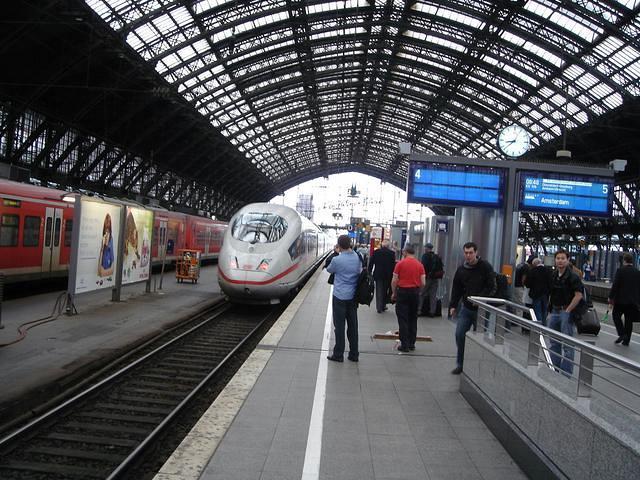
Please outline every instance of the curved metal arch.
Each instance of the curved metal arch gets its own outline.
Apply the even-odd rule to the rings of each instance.
[[[545,25],[545,26],[549,27],[550,25],[551,27],[556,26],[553,22],[546,22]],[[582,67],[585,71],[589,71],[590,73],[593,69],[589,66],[585,66],[587,67]],[[419,15],[419,12],[415,12],[415,11],[411,13],[415,15]],[[438,20],[441,21],[443,20],[443,17],[437,17]],[[255,31],[256,30],[251,30],[252,35]],[[525,12],[523,13],[528,14],[530,13],[525,11]],[[269,25],[272,26],[275,24],[273,23]],[[562,32],[566,34],[566,30]],[[592,21],[593,20],[593,16],[591,16]],[[162,9],[157,10],[160,11],[162,11]],[[481,14],[479,18],[482,18]],[[457,4],[456,6],[458,6]],[[478,18],[477,16],[476,18]],[[527,33],[529,33],[528,31]],[[587,109],[586,111],[588,111]],[[474,12],[475,14],[475,11]]]
[[[519,70],[533,78],[536,78],[540,84],[546,84],[545,79],[539,76],[532,71],[522,68],[522,63],[513,62],[509,62],[514,69]],[[527,51],[523,49],[522,54],[527,57],[533,62],[543,64],[547,63],[546,68],[553,72],[553,69],[544,58]],[[536,37],[531,37],[529,31],[523,31],[524,35],[519,35],[534,44],[540,44],[542,49],[553,53],[553,49],[545,48],[546,43],[537,41]],[[496,40],[507,48],[512,50],[518,47],[512,44],[505,39],[499,38]],[[411,38],[404,38],[405,43],[409,44],[414,43],[421,47],[422,44]],[[449,21],[450,24],[459,30],[465,25],[457,22]],[[256,63],[272,57],[265,56],[257,59],[249,59]],[[447,23],[447,20],[442,17],[434,17],[441,23]],[[589,116],[591,110],[585,106],[580,107]],[[551,83],[546,85],[553,90],[559,90],[556,86]],[[582,65],[583,70],[588,71],[593,70],[587,65]],[[331,38],[327,38],[321,43],[333,43]],[[440,35],[452,42],[453,36]],[[440,48],[439,46],[432,44],[431,46],[433,50]],[[273,68],[274,64],[266,65],[266,69]],[[469,34],[473,34],[473,30],[469,29]],[[619,86],[615,84],[615,88],[619,90]],[[598,71],[596,76],[602,76]],[[565,94],[561,90],[557,92]],[[355,22],[353,26],[359,25]],[[328,32],[334,29],[327,29]],[[556,51],[558,47],[554,45]],[[415,25],[410,26],[415,27]]]
[[[605,20],[598,21],[596,12],[585,12],[587,7],[547,0],[546,5],[571,17],[574,10],[601,36],[592,42],[550,19],[523,8],[524,2],[474,2],[455,0],[446,5],[436,2],[419,2],[465,13],[489,26],[483,31],[475,24],[447,18],[447,13],[419,12],[418,2],[394,2],[326,11],[305,10],[306,6],[322,2],[232,2],[196,13],[194,4],[183,0],[159,8],[137,23],[136,28],[176,7],[192,7],[192,18],[176,29],[193,33],[195,23],[202,22],[196,35],[183,41],[180,33],[174,33],[145,48],[144,55],[152,51],[160,52],[153,61],[165,61],[170,70],[162,73],[171,76],[197,108],[223,130],[228,139],[268,177],[298,173],[288,167],[290,159],[312,165],[324,155],[312,152],[323,142],[331,162],[360,159],[367,163],[380,153],[392,170],[403,171],[407,166],[393,151],[385,152],[394,137],[420,131],[415,144],[446,151],[477,148],[497,154],[490,135],[499,125],[500,115],[519,121],[542,141],[556,136],[571,113],[544,96],[547,91],[570,102],[580,115],[579,124],[611,109],[612,102],[605,103],[581,83],[572,89],[573,99],[564,86],[573,73],[566,71],[576,64],[575,72],[585,72],[624,98],[629,87],[623,77],[608,79],[600,67],[608,65],[617,70],[616,62],[605,60],[601,51],[590,60],[588,50],[617,30],[600,29]],[[430,32],[487,56],[470,57],[443,42],[442,46],[409,36],[404,30],[416,31],[419,36]],[[198,40],[205,40],[205,51],[190,58],[180,56],[168,57]],[[229,81],[205,93],[215,67],[220,64]],[[428,105],[439,91],[447,96],[427,117],[416,117],[421,105]],[[277,11],[283,15],[244,30],[243,23]],[[435,66],[394,54],[401,51],[412,55],[422,51]],[[315,100],[341,88],[345,98],[328,97],[335,109]],[[514,74],[493,65],[503,51],[515,56],[504,60]],[[627,8],[617,7],[616,26],[633,18]],[[290,153],[291,142],[304,137],[306,150]],[[465,64],[465,74],[458,79],[446,66]],[[232,37],[212,38],[215,33],[235,27],[239,33]],[[510,34],[542,50],[538,53],[520,45]],[[546,58],[544,52],[562,59],[561,64]],[[484,44],[479,50],[470,43],[479,38]],[[251,108],[237,108],[236,96]],[[343,136],[336,129],[352,123]],[[343,28],[349,32],[346,43],[339,33]],[[561,50],[564,41],[571,45],[570,52]],[[535,86],[520,78],[519,74],[533,79]],[[271,75],[280,76],[276,84],[269,83]],[[271,102],[271,95],[289,92]],[[302,23],[291,24],[296,13]],[[264,136],[268,129],[274,135],[271,140]],[[543,123],[536,120],[540,115],[549,119]],[[535,27],[546,33],[536,37]],[[431,71],[439,78],[430,82]],[[285,78],[303,72],[303,77]],[[410,80],[412,68],[418,73]],[[214,118],[221,111],[224,118]]]
[[[516,76],[510,74],[502,75],[502,77],[514,85],[520,85],[523,90],[532,90],[530,85]],[[559,93],[564,94],[564,93],[551,83],[542,78],[538,78],[539,83]],[[418,68],[424,67],[420,63],[406,59],[402,59],[397,62]],[[297,77],[292,77],[283,85],[286,86],[291,85],[298,86]],[[529,104],[532,109],[544,114],[544,112],[540,112],[538,108],[533,103]],[[581,106],[585,114],[589,115],[590,111],[587,107]],[[266,95],[270,92],[270,88],[266,87],[263,90],[263,94]],[[323,80],[332,78],[329,73],[321,77]],[[500,98],[502,104],[509,105],[508,100]],[[580,103],[573,99],[575,105],[580,107]],[[495,93],[492,89],[489,94],[490,96],[494,96]],[[278,87],[284,87],[281,82]],[[560,125],[559,121],[553,123]],[[460,103],[465,103],[463,98]],[[295,70],[295,66],[291,67]],[[451,51],[448,49],[447,53]],[[513,65],[515,69],[516,64]],[[337,69],[336,72],[340,72]]]
[[[284,111],[266,120],[268,122],[273,119],[285,118],[290,119],[286,122],[280,123],[272,128],[274,135],[279,135],[280,130],[295,131],[295,129],[289,129],[288,127],[298,125],[298,118],[291,116],[291,111]],[[474,133],[462,128],[460,125],[452,125],[450,129],[459,131],[460,133],[470,137]],[[308,125],[300,126],[300,129],[307,129]],[[296,109],[301,112],[305,111],[303,107]],[[242,131],[247,131],[251,130],[251,127],[247,127]],[[455,107],[460,113],[464,113],[464,110],[459,109]],[[413,123],[413,118],[407,118],[412,121],[407,123]],[[447,150],[450,148],[447,145]],[[445,146],[442,143],[441,146]]]
[[[478,123],[477,119],[473,117],[473,114],[460,109],[460,108],[453,106],[452,105],[451,109],[459,112],[464,114],[465,118],[469,117],[472,120],[467,120],[469,124]],[[269,120],[282,118],[287,116],[291,114],[292,110],[282,110],[274,115],[270,117],[266,120],[268,122]],[[234,133],[234,137],[236,137],[251,130],[252,130],[253,126],[249,125],[243,129],[238,130]],[[289,124],[295,124],[299,121],[297,118],[293,118]],[[484,124],[479,124],[479,127],[488,126],[488,122],[484,122]],[[472,136],[474,132],[467,131],[466,133]],[[292,111],[295,111],[302,110],[299,108]],[[237,123],[237,118],[233,120]],[[404,110],[407,108],[399,107]],[[531,109],[535,110],[535,106]],[[278,130],[281,125],[278,125]]]

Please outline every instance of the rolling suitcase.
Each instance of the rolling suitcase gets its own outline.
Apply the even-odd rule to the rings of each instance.
[[[428,298],[425,298],[423,303],[421,312],[419,312],[420,317],[421,316],[427,316],[427,315],[430,311],[430,302]],[[442,314],[442,302],[440,298],[438,298],[437,301],[434,318],[435,317],[440,317]]]
[[[589,334],[597,336],[599,332],[601,327],[599,318],[597,313],[594,308],[590,308],[583,314],[574,316],[574,323],[579,334]]]

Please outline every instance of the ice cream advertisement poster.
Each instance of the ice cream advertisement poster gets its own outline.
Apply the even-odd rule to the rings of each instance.
[[[121,206],[82,199],[80,209],[80,216],[78,228],[78,247],[76,259],[75,294],[105,288],[109,288],[115,286],[115,270],[118,252],[118,243],[120,227]]]
[[[122,274],[122,284],[127,284],[147,280],[150,274],[151,239],[153,224],[153,212],[138,208],[130,207],[126,207],[126,218],[124,228],[123,269]]]

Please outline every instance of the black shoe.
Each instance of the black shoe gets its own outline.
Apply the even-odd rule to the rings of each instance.
[[[625,336],[619,336],[615,341],[614,343],[616,344],[620,344],[621,343],[625,340]]]
[[[430,318],[434,318],[435,316],[435,314],[430,313],[426,313],[426,316]]]
[[[415,349],[415,345],[414,346],[410,346],[407,348],[411,351],[414,351]]]
[[[343,358],[341,357],[339,357],[331,355],[329,356],[327,356],[327,358],[328,360],[337,362],[341,363],[343,362]]]
[[[348,360],[353,362],[357,362],[359,361],[358,357],[352,357],[350,356],[349,355]]]
[[[630,342],[630,338],[629,337],[625,337],[621,344],[624,346],[629,346]]]
[[[457,375],[461,374],[463,370],[461,366],[460,368],[459,366],[457,367],[451,371],[451,374]]]
[[[379,314],[383,313],[383,310],[377,310],[378,315]]]
[[[410,351],[408,347],[403,347],[402,345],[398,345],[397,347],[397,351],[406,353]]]

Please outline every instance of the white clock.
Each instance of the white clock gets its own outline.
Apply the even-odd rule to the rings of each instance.
[[[528,151],[530,147],[530,137],[527,131],[521,126],[513,124],[513,125],[508,126],[501,131],[498,137],[498,145],[501,151],[506,155],[510,157],[519,157]]]

